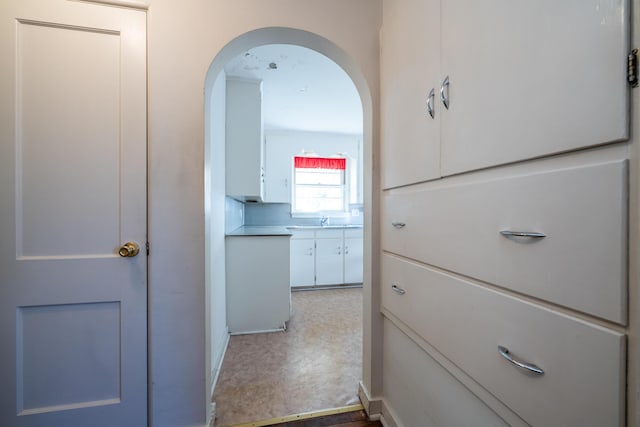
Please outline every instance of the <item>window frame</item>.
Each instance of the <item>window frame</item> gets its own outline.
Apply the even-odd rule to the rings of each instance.
[[[348,215],[349,211],[351,190],[351,159],[347,156],[334,156],[330,157],[312,156],[293,156],[291,174],[292,174],[291,199],[291,215],[297,217],[302,217],[341,216]],[[345,163],[345,169],[340,169],[336,168],[332,170],[339,170],[341,174],[341,185],[321,184],[298,184],[296,171],[303,168],[296,168],[295,163],[295,157],[327,158],[344,159]],[[297,193],[298,186],[337,188],[342,188],[342,208],[339,210],[322,209],[315,211],[298,210]],[[311,170],[326,169],[331,168],[306,168]]]

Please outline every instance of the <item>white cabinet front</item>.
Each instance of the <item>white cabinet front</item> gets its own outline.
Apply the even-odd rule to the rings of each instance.
[[[344,283],[348,284],[357,283],[363,283],[363,237],[347,237],[345,232],[344,247]]]
[[[264,166],[263,143],[262,100],[262,81],[228,78],[226,84],[226,195],[245,201],[263,201],[264,195]]]
[[[440,177],[440,125],[438,117],[443,112],[437,97],[437,85],[440,80],[440,37],[439,16],[440,0],[392,0],[383,2],[384,24],[381,31],[381,96],[383,101],[381,105],[382,127],[382,178],[384,189]]]
[[[292,287],[307,286],[311,286],[315,284],[315,240],[313,239],[292,239],[290,248],[291,252],[290,269],[290,278]]]
[[[527,1],[499,0],[482,1],[472,0],[385,0],[381,36],[381,138],[382,186],[387,189],[494,166],[628,139],[628,99],[627,62],[629,30],[629,0],[586,0],[582,1],[556,0]]]
[[[625,139],[628,135],[626,64],[628,31],[628,2],[623,0],[603,2],[599,0],[570,1],[566,0],[515,1],[511,0],[444,0],[442,4],[442,74],[449,77],[449,109],[442,114],[442,171],[444,175]]]
[[[321,238],[316,240],[316,285],[331,285],[343,283],[343,257],[342,238],[329,238],[325,239]]]

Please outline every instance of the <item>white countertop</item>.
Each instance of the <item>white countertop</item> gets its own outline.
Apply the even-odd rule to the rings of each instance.
[[[286,237],[292,235],[292,232],[285,227],[287,226],[242,226],[232,231],[225,234],[228,236],[281,236]]]

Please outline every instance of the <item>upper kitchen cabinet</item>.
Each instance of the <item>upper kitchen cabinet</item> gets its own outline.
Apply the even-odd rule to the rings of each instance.
[[[624,0],[542,0],[534,1],[518,0],[441,0],[441,73],[442,95],[448,102],[448,110],[441,112],[442,172],[444,176],[481,168],[628,139],[627,63],[629,28],[629,3]],[[431,43],[423,43],[422,52],[432,52]],[[413,88],[417,92],[424,92],[424,83]],[[432,59],[438,61],[437,52]]]
[[[263,142],[262,95],[262,81],[234,78],[228,78],[226,88],[226,195],[242,201],[261,202],[264,197],[264,165]]]
[[[441,79],[440,62],[440,0],[389,0],[382,3],[384,20],[381,32],[381,80],[382,184],[384,188],[389,188],[429,180],[440,176],[440,126],[438,117],[442,112],[438,101],[438,83]]]

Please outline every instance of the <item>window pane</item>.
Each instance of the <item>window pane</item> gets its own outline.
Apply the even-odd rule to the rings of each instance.
[[[313,169],[295,169],[296,174],[295,179],[296,184],[305,184],[328,185],[343,185],[343,171],[339,170]]]
[[[333,187],[311,186],[297,186],[296,191],[297,198],[333,198],[342,199],[343,197],[344,191],[342,187]]]

